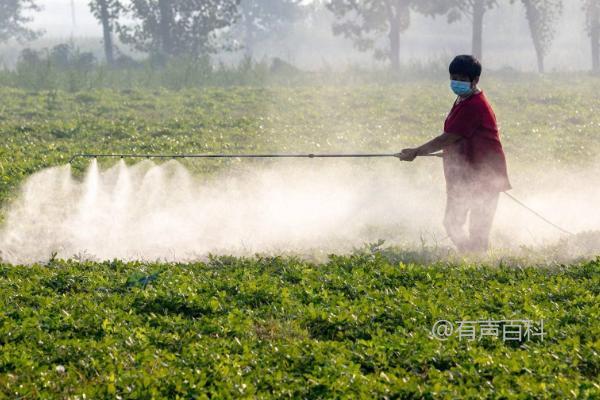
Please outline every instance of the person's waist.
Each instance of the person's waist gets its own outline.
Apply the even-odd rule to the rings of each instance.
[[[480,138],[476,139],[465,139],[449,145],[442,148],[442,152],[453,153],[481,152],[503,150],[502,143],[498,140]]]

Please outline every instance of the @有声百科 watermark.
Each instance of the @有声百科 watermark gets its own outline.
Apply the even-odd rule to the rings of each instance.
[[[521,342],[536,339],[543,341],[545,335],[543,319],[537,322],[526,319],[496,320],[471,320],[457,321],[439,320],[434,323],[431,332],[434,338],[441,340],[446,340],[452,337],[457,337],[461,340],[476,341],[481,340],[485,337],[496,337],[506,341],[516,341]]]

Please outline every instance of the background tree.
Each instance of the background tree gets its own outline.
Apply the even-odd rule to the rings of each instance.
[[[463,15],[470,19],[472,24],[472,54],[481,60],[483,57],[483,25],[485,13],[498,5],[498,0],[456,0],[454,5],[448,15],[449,22],[453,22],[460,19]]]
[[[112,37],[114,26],[114,21],[118,19],[119,14],[122,7],[118,0],[90,0],[89,5],[90,9],[93,14],[101,23],[103,30],[103,41],[106,60],[109,65],[114,65],[114,54],[113,37]]]
[[[381,59],[389,59],[394,70],[398,70],[400,63],[400,35],[410,26],[411,11],[416,11],[431,16],[438,14],[444,14],[450,10],[454,2],[454,0],[331,0],[326,5],[339,21],[333,24],[333,34],[342,35],[352,40],[356,48],[361,51],[373,50],[376,58]],[[390,46],[384,50],[376,47],[377,40],[386,34]]]
[[[43,32],[31,30],[25,25],[33,19],[29,16],[25,16],[26,12],[37,11],[41,9],[34,0],[0,0],[0,42],[5,42],[12,38],[22,41],[32,40],[38,37]]]
[[[262,39],[273,35],[282,33],[282,29],[303,15],[303,8],[300,4],[303,0],[241,0],[239,8],[240,13],[236,27],[241,35],[244,45],[246,55],[251,58],[253,55],[255,44]]]
[[[131,0],[130,4],[122,9],[124,16],[136,22],[132,25],[117,22],[116,29],[122,42],[131,45],[137,50],[153,54],[159,54],[167,57],[189,55],[195,57],[199,55],[211,53],[216,49],[215,39],[219,30],[228,27],[235,22],[237,17],[239,0]]]
[[[545,70],[544,61],[556,32],[556,23],[562,12],[563,8],[562,0],[521,0],[524,7],[531,35],[537,58],[538,70],[542,74]]]
[[[592,70],[595,74],[600,74],[600,0],[584,0],[584,10],[586,14],[586,28],[591,40]]]

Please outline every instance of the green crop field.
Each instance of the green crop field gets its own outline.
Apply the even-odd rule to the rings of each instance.
[[[2,135],[0,150],[0,200],[5,201],[24,178],[44,167],[66,163],[72,154],[80,152],[172,152],[177,153],[242,151],[397,151],[440,132],[453,99],[444,80],[434,82],[420,81],[391,85],[375,84],[327,86],[206,87],[174,91],[163,89],[95,89],[73,93],[58,90],[38,91],[4,88],[0,105],[0,131]],[[520,77],[516,79],[494,78],[482,86],[495,107],[510,165],[524,166],[511,172],[517,184],[529,182],[536,171],[568,165],[578,166],[594,164],[600,150],[599,79],[568,78],[556,82],[555,78]],[[191,165],[195,169],[213,169],[218,163],[208,165]],[[75,168],[81,170],[86,164],[76,163]]]
[[[591,258],[572,260],[560,259],[560,245],[541,255],[495,256],[480,260],[466,259],[434,249],[400,249],[368,244],[351,254],[329,255],[324,263],[296,256],[259,255],[243,259],[220,253],[202,262],[186,264],[108,261],[100,262],[50,259],[47,263],[32,265],[0,264],[0,398],[323,398],[452,399],[458,398],[541,399],[600,399],[600,260]],[[0,111],[0,221],[27,177],[46,167],[65,164],[72,154],[85,152],[184,153],[274,151],[397,151],[439,133],[452,100],[445,80],[397,83],[315,84],[214,87],[180,89],[94,89],[70,92],[59,90],[37,91],[3,87]],[[515,77],[496,76],[482,83],[499,118],[514,187],[525,187],[566,168],[594,168],[600,149],[600,79],[549,76],[542,78],[522,75]],[[489,336],[473,340],[455,335],[441,341],[432,330],[437,320],[526,320],[543,321],[545,336],[510,340]],[[207,175],[235,165],[236,161],[184,162],[192,172]],[[74,173],[80,177],[88,163],[80,158],[73,163]],[[598,233],[588,232],[581,240],[597,239]],[[100,160],[106,166],[116,160]]]

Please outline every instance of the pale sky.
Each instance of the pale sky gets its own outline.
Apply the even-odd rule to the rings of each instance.
[[[90,12],[87,0],[39,0],[38,4],[44,8],[40,13],[36,13],[31,26],[44,29],[47,37],[69,37],[73,32],[75,36],[101,36],[102,33],[101,28],[97,21]],[[73,23],[71,8],[71,2],[73,2],[75,10],[75,27]]]

